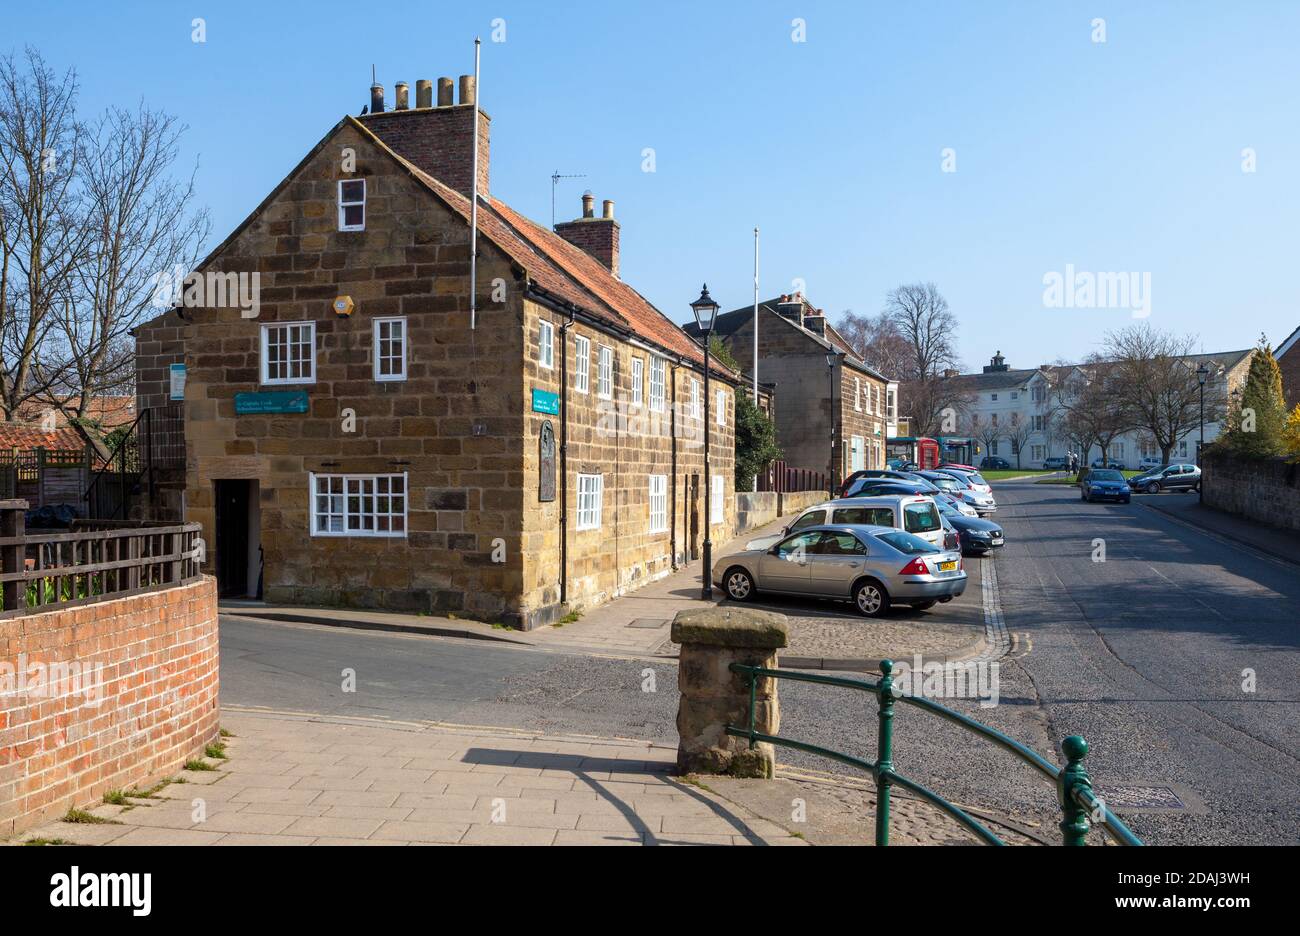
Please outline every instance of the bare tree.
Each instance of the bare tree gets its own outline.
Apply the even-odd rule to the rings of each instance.
[[[1081,467],[1086,466],[1087,455],[1094,444],[1100,449],[1102,461],[1108,461],[1109,447],[1117,437],[1135,428],[1133,411],[1125,398],[1121,374],[1117,365],[1099,355],[1093,355],[1075,369],[1060,371],[1054,379],[1052,389],[1061,432],[1067,438],[1081,445]]]
[[[1035,432],[1032,421],[1021,420],[1019,414],[1012,412],[1011,421],[1005,430],[1005,435],[1008,439],[1016,459],[1016,467],[1020,468],[1025,445]]]
[[[67,360],[55,357],[47,336],[58,326],[58,316],[73,303],[78,268],[84,257],[87,235],[80,216],[82,206],[77,176],[81,147],[81,129],[75,121],[76,75],[71,69],[61,76],[48,67],[37,51],[28,48],[23,67],[11,56],[0,58],[0,415],[11,420],[24,402],[58,384],[65,377]]]
[[[954,422],[954,417],[965,412],[968,405],[968,395],[961,387],[945,376],[945,372],[959,366],[954,344],[958,321],[934,283],[918,283],[898,287],[887,295],[884,315],[901,336],[906,346],[906,356],[900,356],[900,396],[906,405],[914,435],[937,435]]]
[[[995,417],[981,418],[979,414],[972,413],[965,424],[967,428],[966,434],[974,437],[983,444],[983,451],[987,454],[991,454],[995,446],[1002,436],[1002,428],[995,422]]]
[[[89,237],[83,262],[78,267],[75,300],[58,315],[60,339],[70,365],[63,393],[50,401],[70,416],[84,417],[93,396],[129,390],[133,374],[133,344],[128,331],[158,310],[150,308],[160,276],[169,276],[176,266],[188,272],[196,262],[210,228],[207,210],[194,210],[194,173],[182,183],[169,174],[177,158],[179,139],[185,129],[171,116],[140,106],[134,112],[112,107],[87,131],[81,170],[85,193],[85,223]]]
[[[1190,356],[1194,354],[1195,337],[1161,332],[1144,323],[1110,333],[1106,338],[1104,353],[1113,360],[1115,376],[1133,413],[1132,420],[1160,449],[1162,462],[1169,463],[1173,448],[1199,425],[1201,385]],[[1206,399],[1206,420],[1211,423],[1220,419],[1226,401],[1221,394],[1212,391]]]
[[[858,357],[891,379],[897,379],[911,371],[909,365],[912,358],[907,341],[889,314],[883,312],[876,316],[860,315],[850,310],[844,310],[836,327]]]

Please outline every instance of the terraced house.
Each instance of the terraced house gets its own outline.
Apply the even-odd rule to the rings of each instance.
[[[677,326],[619,277],[619,227],[609,201],[598,218],[588,197],[581,218],[548,231],[489,195],[489,116],[474,106],[474,79],[462,76],[458,103],[450,79],[417,82],[414,108],[402,83],[391,111],[376,86],[369,115],[341,119],[235,231],[200,265],[197,274],[261,274],[258,309],[183,304],[137,330],[139,405],[145,408],[183,395],[186,462],[183,476],[160,480],[148,511],[202,522],[210,563],[226,595],[263,595],[270,600],[460,613],[530,628],[658,576],[696,555],[709,522],[718,541],[733,523],[735,373],[716,366],[709,424],[701,418],[702,352]],[[471,156],[478,135],[477,288],[471,313]],[[710,432],[712,499],[705,505],[702,438]],[[700,284],[682,282],[685,300],[692,297]]]

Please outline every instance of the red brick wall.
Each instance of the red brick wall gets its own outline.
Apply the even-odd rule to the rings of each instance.
[[[471,193],[473,158],[473,136],[471,132],[474,110],[473,105],[455,105],[414,110],[389,111],[357,118],[372,132],[399,154],[438,180],[467,196]],[[480,110],[479,136],[478,192],[487,197],[489,176],[489,133],[490,117]]]
[[[29,616],[0,620],[0,837],[59,818],[70,808],[98,804],[107,790],[147,786],[176,771],[218,737],[218,651],[215,583],[209,578],[188,586]],[[97,706],[87,706],[84,694],[49,695],[39,691],[10,692],[4,681],[18,669],[21,654],[29,670],[32,663],[75,663],[87,668],[101,665]]]
[[[619,250],[620,228],[615,220],[604,218],[582,218],[556,225],[555,232],[570,243],[592,256],[617,275],[619,274]]]
[[[1278,360],[1288,412],[1300,403],[1300,345],[1291,348]]]

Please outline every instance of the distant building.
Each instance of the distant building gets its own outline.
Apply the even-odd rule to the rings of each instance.
[[[1071,448],[1054,418],[1056,408],[1052,387],[1085,377],[1085,365],[1044,365],[1026,369],[1011,368],[999,350],[979,374],[949,374],[947,379],[953,381],[965,397],[964,429],[975,439],[979,457],[1000,457],[1024,467],[1040,467],[1044,459],[1067,456]],[[1207,410],[1215,399],[1224,400],[1244,383],[1253,352],[1247,350],[1191,355],[1184,359],[1191,370],[1205,363],[1211,371],[1206,383]],[[1143,459],[1160,458],[1162,453],[1148,433],[1138,430],[1118,436],[1108,448],[1107,457],[1133,469]],[[1194,459],[1200,434],[1199,424],[1173,447],[1171,459]],[[1205,424],[1205,440],[1207,444],[1218,437],[1222,425],[1216,421]],[[1085,462],[1101,456],[1095,447],[1083,455]]]
[[[788,465],[831,473],[834,481],[862,468],[884,468],[886,440],[896,434],[898,384],[858,358],[847,341],[801,293],[759,302],[758,368],[760,380],[775,385],[777,439]],[[717,316],[714,331],[743,371],[752,370],[754,356],[754,307],[749,305]],[[698,339],[699,330],[692,322],[684,330]]]

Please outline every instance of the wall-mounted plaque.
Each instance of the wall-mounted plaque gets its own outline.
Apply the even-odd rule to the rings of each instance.
[[[556,494],[556,447],[553,427],[550,420],[544,420],[542,426],[539,439],[539,487],[538,496],[539,502],[550,502],[555,500]]]
[[[559,415],[559,397],[558,393],[537,389],[532,389],[532,411],[552,415]]]
[[[235,410],[237,415],[262,414],[309,413],[309,401],[307,391],[303,390],[294,391],[276,391],[242,392],[235,394]]]

